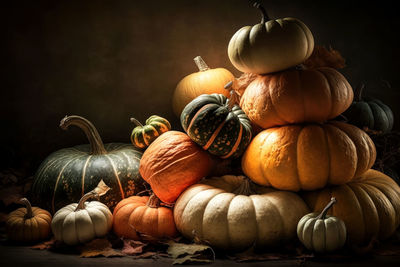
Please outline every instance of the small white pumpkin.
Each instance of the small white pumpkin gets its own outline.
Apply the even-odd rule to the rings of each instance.
[[[300,241],[307,249],[322,253],[323,252],[331,252],[341,248],[346,243],[346,226],[342,220],[334,216],[326,215],[329,209],[336,203],[336,199],[333,196],[330,201],[320,214],[316,213],[310,213],[302,217],[299,222],[297,228],[297,234]]]
[[[112,226],[112,213],[106,205],[98,201],[85,202],[90,198],[98,195],[95,191],[91,191],[83,196],[78,203],[73,203],[62,208],[55,213],[51,225],[52,230],[56,240],[60,240],[69,245],[75,245],[81,243],[85,243],[99,237],[106,235],[110,230]]]

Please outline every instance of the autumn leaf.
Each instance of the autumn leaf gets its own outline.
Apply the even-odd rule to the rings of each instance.
[[[90,242],[83,245],[83,246],[79,248],[80,252],[80,257],[86,258],[97,257],[120,257],[124,256],[124,254],[120,252],[113,249],[111,243],[106,239],[95,239]]]
[[[258,75],[257,74],[249,73],[243,73],[240,77],[235,79],[233,82],[232,87],[239,95],[240,96],[242,96],[248,85],[258,77]]]
[[[341,69],[345,67],[345,60],[340,53],[340,52],[330,47],[328,49],[323,46],[315,46],[313,51],[310,57],[305,61],[303,65],[307,68],[309,69],[313,69],[321,67],[329,67],[337,69]]]
[[[42,242],[35,245],[31,246],[31,249],[43,250],[47,250],[50,249],[55,243],[56,241],[53,237],[52,239],[45,241]]]
[[[123,241],[124,243],[124,245],[122,249],[122,253],[129,255],[135,255],[143,253],[143,249],[147,246],[147,244],[140,241],[130,240],[131,239],[127,239]]]
[[[98,184],[96,188],[91,191],[95,193],[99,196],[102,196],[106,194],[110,189],[110,187],[109,187],[105,184],[103,180],[101,180]]]
[[[215,254],[213,250],[210,246],[199,244],[193,244],[177,243],[171,240],[168,243],[169,246],[167,252],[174,259],[173,264],[178,264],[201,263],[212,263],[215,259]]]

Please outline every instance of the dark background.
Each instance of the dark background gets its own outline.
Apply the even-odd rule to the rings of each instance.
[[[0,99],[0,149],[2,167],[27,162],[33,169],[51,152],[61,148],[87,142],[83,133],[74,127],[64,133],[58,126],[60,120],[66,115],[81,115],[92,121],[97,127],[105,142],[128,142],[132,126],[129,121],[131,115],[142,121],[154,113],[170,120],[174,129],[182,129],[172,112],[171,97],[176,85],[184,76],[197,71],[192,59],[200,54],[211,67],[225,67],[237,76],[241,74],[231,64],[227,56],[227,45],[232,35],[243,26],[259,23],[260,17],[258,11],[251,7],[252,1],[241,0],[201,1],[35,1],[15,0],[2,4],[1,12],[3,45],[2,76]],[[366,84],[366,94],[382,100],[393,109],[395,117],[395,131],[400,129],[400,99],[398,66],[399,58],[399,28],[398,9],[389,1],[319,1],[278,0],[272,1],[262,1],[271,18],[295,17],[303,21],[313,33],[316,45],[331,46],[340,51],[345,58],[347,66],[342,72],[354,88],[362,82]],[[383,80],[389,81],[392,88],[382,86]]]

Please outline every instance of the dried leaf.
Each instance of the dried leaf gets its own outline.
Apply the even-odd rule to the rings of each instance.
[[[197,263],[195,262],[204,263],[210,263],[215,261],[215,254],[213,250],[210,246],[198,244],[191,244],[177,243],[173,241],[169,241],[168,244],[169,246],[167,251],[170,256],[174,259],[173,264],[180,264]]]
[[[135,255],[131,258],[136,259],[141,259],[154,258],[156,256],[160,256],[162,255],[156,252],[153,252],[149,251],[138,255]]]
[[[122,249],[122,253],[129,255],[134,255],[143,253],[143,249],[147,246],[147,244],[140,241],[126,239],[125,241],[124,239],[124,245]]]
[[[91,190],[98,194],[98,196],[102,196],[106,194],[110,189],[110,187],[109,187],[105,184],[103,180],[101,180],[98,184],[96,188],[93,190]]]
[[[341,69],[345,67],[345,60],[342,56],[339,51],[336,50],[331,47],[328,49],[323,46],[315,46],[313,52],[309,58],[305,61],[303,65],[307,68],[310,69],[322,67],[329,67],[337,69]]]
[[[53,237],[52,239],[42,242],[33,246],[31,246],[31,249],[44,250],[51,249],[49,248],[53,247],[56,241]]]
[[[106,239],[95,239],[88,243],[87,243],[81,247],[80,248],[80,257],[86,258],[103,256],[104,257],[120,257],[124,256],[124,254],[120,252],[113,249],[111,243]]]
[[[249,73],[243,73],[240,77],[235,79],[232,85],[232,88],[240,95],[238,96],[242,96],[245,90],[250,83],[257,78],[258,75],[257,74]]]
[[[23,186],[9,186],[11,187],[7,187],[0,190],[0,199],[4,204],[6,207],[13,203],[18,204],[20,204],[20,200],[23,196],[22,194],[23,190]]]

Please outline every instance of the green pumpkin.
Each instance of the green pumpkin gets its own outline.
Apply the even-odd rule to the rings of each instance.
[[[237,96],[232,89],[230,98],[228,100],[223,94],[204,94],[199,96],[190,102],[183,110],[180,118],[182,127],[191,139],[199,145],[205,150],[212,154],[222,158],[236,158],[243,154],[245,149],[251,140],[252,130],[249,118],[237,104]],[[233,84],[230,82],[229,87]]]
[[[111,209],[122,199],[136,194],[145,189],[145,182],[141,177],[139,173],[139,164],[142,153],[129,144],[119,143],[110,143],[104,145],[94,125],[86,119],[79,116],[68,116],[61,121],[60,127],[65,130],[71,125],[77,126],[84,131],[89,141],[90,145],[80,145],[68,148],[61,149],[49,155],[42,163],[39,167],[35,175],[32,190],[32,194],[33,202],[42,207],[54,212],[67,205],[78,201],[86,193],[95,188],[102,179],[111,188],[108,194],[102,196],[100,200]]]
[[[362,88],[358,88],[355,94],[356,95],[356,99],[351,105],[342,115],[347,119],[348,123],[352,124],[362,129],[367,128],[370,130],[386,133],[391,131],[393,126],[394,121],[393,114],[390,108],[379,100],[371,98],[366,97],[362,98],[362,93],[364,86],[360,87]]]
[[[140,122],[134,118],[131,118],[131,122],[137,125],[133,130],[131,134],[131,141],[133,145],[137,148],[142,149],[146,148],[161,134],[170,130],[171,126],[168,120],[156,115],[151,115],[146,121],[144,127]]]

